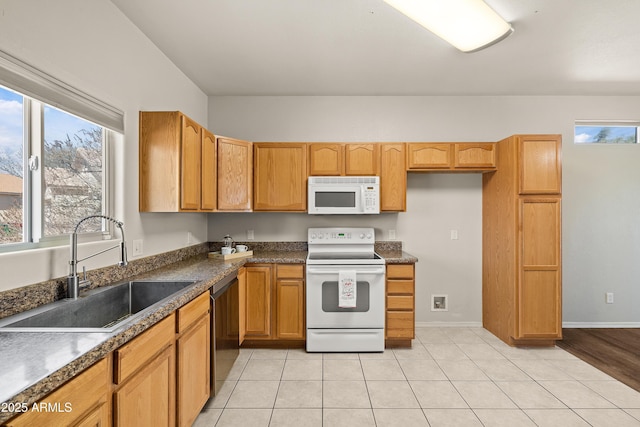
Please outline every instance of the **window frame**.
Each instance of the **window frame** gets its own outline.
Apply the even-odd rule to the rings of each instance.
[[[585,146],[640,146],[640,120],[574,120],[574,145]],[[636,128],[635,142],[629,143],[603,142],[580,142],[576,140],[576,131],[578,127],[609,128]]]
[[[50,236],[44,236],[44,166],[43,162],[44,142],[44,112],[45,106],[56,108],[66,113],[88,121],[88,119],[73,114],[58,106],[52,106],[46,103],[30,97],[19,90],[3,84],[2,86],[21,95],[23,99],[23,213],[23,242],[0,244],[0,253],[8,253],[33,249],[63,246],[69,244],[69,234]],[[99,124],[95,124],[102,128],[103,135],[102,146],[102,170],[101,174],[102,186],[102,196],[101,211],[102,215],[112,216],[112,187],[114,179],[112,164],[109,160],[113,142],[118,133]],[[109,221],[101,220],[101,232],[82,232],[80,237],[80,242],[96,242],[113,238],[113,226]],[[37,167],[32,169],[31,164],[34,159],[37,163]]]

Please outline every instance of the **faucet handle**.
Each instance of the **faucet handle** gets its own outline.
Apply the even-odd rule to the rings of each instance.
[[[86,287],[90,285],[91,283],[91,281],[87,279],[86,268],[86,266],[83,266],[83,279],[78,281],[78,286],[81,287]]]

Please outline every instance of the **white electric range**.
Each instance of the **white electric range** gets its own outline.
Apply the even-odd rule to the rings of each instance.
[[[306,263],[306,321],[307,327],[306,348],[308,352],[384,352],[385,296],[385,260],[374,252],[375,232],[373,228],[357,228],[333,227],[331,228],[309,228],[308,233],[308,255]],[[342,271],[347,271],[351,274],[355,274],[356,292],[354,306],[348,308],[340,307],[339,298],[339,278]]]

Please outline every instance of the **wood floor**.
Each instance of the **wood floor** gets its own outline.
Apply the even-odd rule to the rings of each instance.
[[[563,340],[557,342],[558,346],[636,390],[640,392],[640,328],[628,329],[624,328],[608,329],[563,329]]]

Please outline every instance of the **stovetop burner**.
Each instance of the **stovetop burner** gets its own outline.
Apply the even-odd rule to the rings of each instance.
[[[329,228],[310,228],[308,231],[308,253],[307,264],[342,265],[352,264],[357,265],[363,265],[367,264],[371,265],[384,264],[384,259],[374,252],[375,232],[373,228],[335,227]]]
[[[360,260],[381,260],[382,258],[376,252],[370,253],[340,253],[333,252],[329,253],[311,253],[307,256],[309,260]]]

